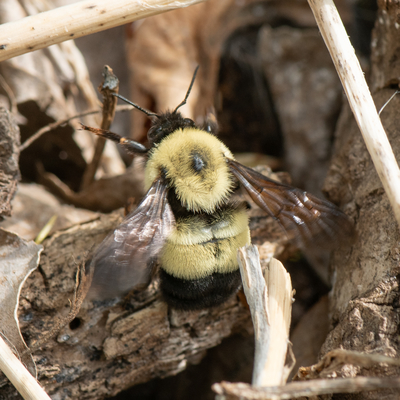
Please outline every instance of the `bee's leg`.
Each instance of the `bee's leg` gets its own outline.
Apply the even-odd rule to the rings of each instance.
[[[130,153],[145,153],[149,150],[145,146],[135,141],[121,136],[117,134],[110,131],[98,128],[94,128],[81,124],[82,129],[87,130],[94,133],[99,136],[113,141],[119,144],[126,150]]]

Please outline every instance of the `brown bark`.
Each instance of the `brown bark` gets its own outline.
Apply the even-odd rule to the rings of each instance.
[[[339,347],[347,349],[383,354],[393,357],[399,357],[398,324],[400,258],[399,229],[394,218],[393,213],[351,112],[346,106],[341,115],[337,132],[336,152],[325,187],[335,200],[347,203],[347,209],[357,221],[358,239],[352,250],[334,254],[332,267],[333,287],[331,299],[332,329],[322,349],[323,353]],[[400,10],[399,2],[383,2],[379,3],[379,11],[372,42],[372,63],[370,83],[377,110],[382,106],[395,90],[390,85],[399,86],[398,66],[400,33],[396,27]],[[398,107],[399,98],[395,98],[380,115],[395,155],[400,154],[400,141],[398,135],[399,118]],[[338,376],[351,377],[359,375],[386,377],[398,374],[399,368],[385,366],[370,368],[363,368],[355,366],[345,366],[337,371]],[[393,399],[400,397],[398,391],[388,389],[380,392],[347,395],[345,399],[374,399],[378,398]]]
[[[55,338],[51,339],[33,355],[37,365],[39,381],[54,399],[95,399],[114,395],[131,386],[158,377],[173,375],[185,369],[189,364],[198,362],[205,354],[205,350],[218,344],[226,337],[237,331],[252,331],[249,311],[237,297],[223,305],[211,310],[195,312],[180,312],[169,309],[160,297],[157,278],[148,289],[122,301],[85,302],[75,320],[61,330]],[[21,329],[29,345],[32,345],[52,328],[60,316],[65,316],[69,310],[68,299],[72,299],[77,266],[85,257],[88,249],[94,249],[109,231],[122,220],[122,211],[105,215],[57,232],[44,242],[44,248],[39,269],[29,277],[22,291],[19,310]],[[256,216],[251,222],[252,231],[274,236],[275,223],[264,219],[260,222]],[[13,398],[15,391],[9,383],[0,390],[0,398]],[[253,241],[262,244],[264,238],[255,236]],[[276,255],[284,247],[276,245]],[[250,214],[257,215],[257,209]]]

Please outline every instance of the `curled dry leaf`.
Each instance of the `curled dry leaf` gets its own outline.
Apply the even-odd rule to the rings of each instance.
[[[17,356],[22,354],[27,347],[21,335],[17,315],[19,297],[22,286],[31,272],[37,268],[39,261],[39,257],[43,247],[32,242],[26,242],[13,233],[0,229],[0,320],[1,333],[3,337],[16,354]],[[32,374],[36,377],[36,370],[35,365],[30,355],[24,355],[21,360]]]

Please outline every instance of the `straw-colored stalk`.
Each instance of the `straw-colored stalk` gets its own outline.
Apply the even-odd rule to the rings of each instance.
[[[378,114],[362,70],[338,12],[332,0],[307,0],[313,12],[319,28],[336,68],[356,120],[378,174],[391,204],[398,224],[400,225],[400,170]]]
[[[36,380],[18,359],[5,342],[0,335],[0,369],[7,377],[25,400],[50,400],[50,398]]]
[[[186,7],[201,2],[205,0],[147,0],[143,1],[115,0],[111,1],[105,0],[85,0],[76,3],[24,18],[20,20],[0,25],[0,62],[22,54],[50,46],[65,41],[101,31],[174,9]]]

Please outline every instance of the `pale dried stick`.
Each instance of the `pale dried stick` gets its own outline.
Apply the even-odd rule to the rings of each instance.
[[[85,112],[65,119],[53,122],[45,126],[40,129],[23,143],[21,145],[19,149],[21,151],[25,150],[28,147],[36,140],[40,138],[43,134],[48,132],[56,128],[69,122],[74,119],[83,117],[88,115],[97,114],[101,112],[101,110],[92,110]]]
[[[353,377],[355,378],[332,379],[321,379],[299,382],[291,382],[284,386],[267,387],[257,388],[244,383],[233,383],[225,382],[217,383],[212,386],[213,391],[217,393],[221,399],[225,398],[243,400],[262,400],[295,399],[303,396],[315,398],[320,395],[338,393],[361,393],[367,391],[386,389],[400,389],[400,378],[396,377]],[[379,396],[374,397],[379,399]]]
[[[73,4],[57,8],[53,10],[30,16],[17,21],[7,23],[0,25],[0,62],[10,58],[68,40],[108,29],[167,11],[196,4],[205,0],[144,0],[140,1],[122,0],[96,0],[85,0]]]
[[[337,10],[332,0],[307,0],[313,12],[321,33],[332,58],[352,110],[374,164],[393,209],[397,221],[400,226],[400,170],[383,127],[359,63]]]
[[[31,145],[34,141],[38,139],[44,134],[54,129],[71,121],[71,120],[94,114],[98,114],[102,112],[102,110],[92,110],[84,112],[62,120],[56,121],[45,126],[41,128],[30,137],[20,146],[19,150],[22,151]],[[133,106],[129,105],[120,105],[116,107],[116,112],[125,111],[129,111],[133,109]]]
[[[253,245],[241,248],[238,252],[238,259],[245,295],[251,311],[255,334],[255,355],[252,382],[253,386],[274,386],[284,384],[287,378],[287,371],[284,366],[289,342],[288,338],[291,315],[292,291],[290,276],[279,261],[272,259],[263,277],[257,247]]]
[[[32,375],[28,371],[9,348],[0,335],[0,369],[7,377],[25,400],[50,400],[50,398]]]

